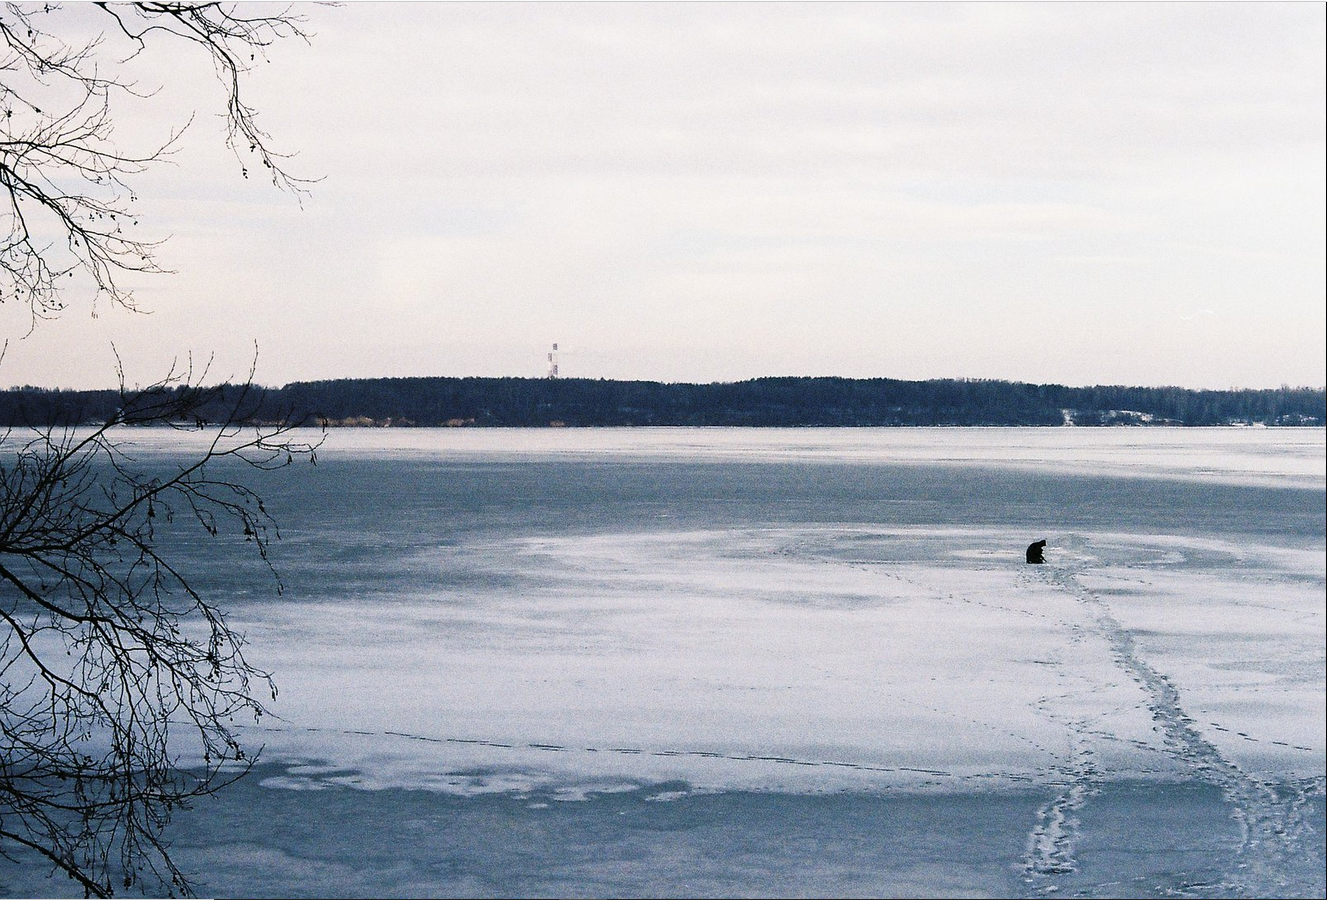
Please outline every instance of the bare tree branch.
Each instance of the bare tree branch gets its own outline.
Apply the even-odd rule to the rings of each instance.
[[[100,298],[133,310],[133,292],[121,284],[120,275],[132,272],[162,273],[155,256],[162,242],[140,235],[134,180],[154,164],[169,159],[189,121],[139,152],[123,150],[114,137],[114,115],[122,100],[152,98],[125,74],[124,65],[160,43],[172,42],[197,48],[211,63],[225,94],[226,143],[240,160],[244,178],[253,165],[265,170],[275,186],[300,197],[312,182],[292,175],[286,168],[290,156],[276,152],[246,98],[245,78],[274,42],[290,37],[308,41],[302,18],[287,8],[274,13],[250,12],[244,5],[209,2],[95,3],[106,19],[107,31],[81,43],[69,44],[43,28],[61,11],[59,5],[8,4],[0,8],[0,189],[0,302],[17,302],[30,308],[34,324],[63,312],[71,286],[91,292],[93,314]]]
[[[254,427],[247,423],[262,404],[253,383],[203,387],[185,371],[143,390],[123,390],[120,409],[104,423],[85,430],[36,429],[22,438],[11,432],[0,441],[0,836],[35,850],[94,895],[110,896],[118,885],[164,886],[170,892],[189,893],[189,881],[170,859],[161,832],[174,810],[238,777],[252,761],[230,724],[237,717],[261,718],[265,707],[255,688],[275,697],[272,679],[244,660],[242,639],[164,552],[160,531],[192,526],[229,545],[250,545],[271,570],[267,549],[279,533],[260,496],[235,478],[235,466],[278,469],[301,459],[316,461],[316,445],[296,438],[288,425]],[[193,430],[209,426],[210,439],[201,455],[168,467],[137,462],[125,449],[126,428],[147,425]]]
[[[195,587],[165,538],[184,529],[201,530],[223,548],[251,547],[282,589],[267,554],[279,533],[261,498],[240,479],[244,470],[278,469],[315,456],[317,445],[296,437],[287,418],[272,419],[253,380],[207,387],[208,367],[187,364],[145,389],[129,391],[120,366],[120,405],[102,424],[83,428],[42,427],[0,434],[0,856],[33,851],[91,895],[110,896],[119,887],[188,894],[191,884],[171,859],[162,833],[174,810],[238,777],[253,763],[231,724],[236,717],[260,717],[275,684],[244,659],[243,638]],[[69,19],[58,4],[11,3],[0,6],[0,299],[30,311],[32,326],[61,314],[73,294],[90,294],[94,316],[99,300],[135,310],[127,274],[164,272],[155,258],[161,242],[139,233],[135,185],[146,170],[170,158],[192,118],[137,151],[120,145],[114,126],[128,103],[151,102],[156,94],[133,81],[130,64],[173,42],[209,59],[223,91],[227,144],[240,160],[243,174],[261,165],[276,186],[299,197],[310,184],[285,170],[288,157],[274,151],[243,91],[247,75],[278,39],[307,39],[302,18],[285,9],[212,2],[139,2],[75,5],[68,10],[84,39],[66,40]],[[173,464],[133,458],[124,437],[138,425],[201,431],[209,440],[194,456]],[[89,17],[105,28],[87,32]]]

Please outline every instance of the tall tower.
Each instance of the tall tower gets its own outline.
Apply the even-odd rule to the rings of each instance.
[[[549,365],[547,378],[555,380],[558,376],[558,368],[557,357],[558,345],[555,341],[552,346],[552,350],[548,354],[548,363]]]

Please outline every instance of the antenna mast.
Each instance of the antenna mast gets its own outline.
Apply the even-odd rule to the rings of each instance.
[[[557,357],[558,345],[555,341],[552,346],[552,350],[548,354],[548,365],[549,363],[547,379],[556,379],[558,376],[558,368]]]

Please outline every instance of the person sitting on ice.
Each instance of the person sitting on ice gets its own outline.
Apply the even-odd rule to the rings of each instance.
[[[1032,543],[1028,547],[1026,553],[1026,561],[1030,564],[1041,564],[1045,562],[1043,552],[1047,541],[1043,539]]]

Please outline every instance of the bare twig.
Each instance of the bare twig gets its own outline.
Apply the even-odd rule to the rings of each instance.
[[[162,241],[139,234],[134,182],[147,168],[170,157],[189,121],[140,152],[124,151],[114,138],[114,111],[123,99],[152,97],[126,75],[125,64],[158,42],[171,41],[196,47],[211,63],[225,93],[226,142],[240,160],[242,174],[248,178],[251,163],[265,170],[275,185],[299,197],[312,183],[287,171],[289,156],[275,151],[243,89],[245,76],[275,41],[285,38],[308,39],[302,19],[288,8],[275,13],[251,12],[244,5],[209,2],[96,3],[106,18],[107,32],[80,43],[67,43],[51,33],[49,20],[61,13],[58,5],[10,4],[0,7],[0,227],[0,302],[17,302],[30,309],[33,326],[64,311],[71,286],[91,292],[93,314],[99,299],[135,309],[133,293],[120,279],[127,272],[165,272],[155,258]]]
[[[253,383],[204,387],[185,370],[145,389],[123,392],[119,410],[104,423],[82,430],[41,429],[0,439],[0,837],[37,851],[91,894],[108,897],[118,885],[157,885],[186,894],[190,883],[170,858],[161,833],[173,810],[228,783],[252,761],[230,724],[237,716],[258,719],[265,713],[261,694],[276,697],[271,678],[244,660],[243,640],[163,549],[163,533],[192,525],[224,542],[251,545],[270,570],[268,547],[280,535],[260,496],[236,479],[233,464],[269,470],[316,457],[317,444],[297,437],[289,423],[257,428],[250,424],[262,401]],[[170,466],[140,464],[125,452],[125,428],[146,425],[192,430],[207,427],[211,436],[202,454]]]

